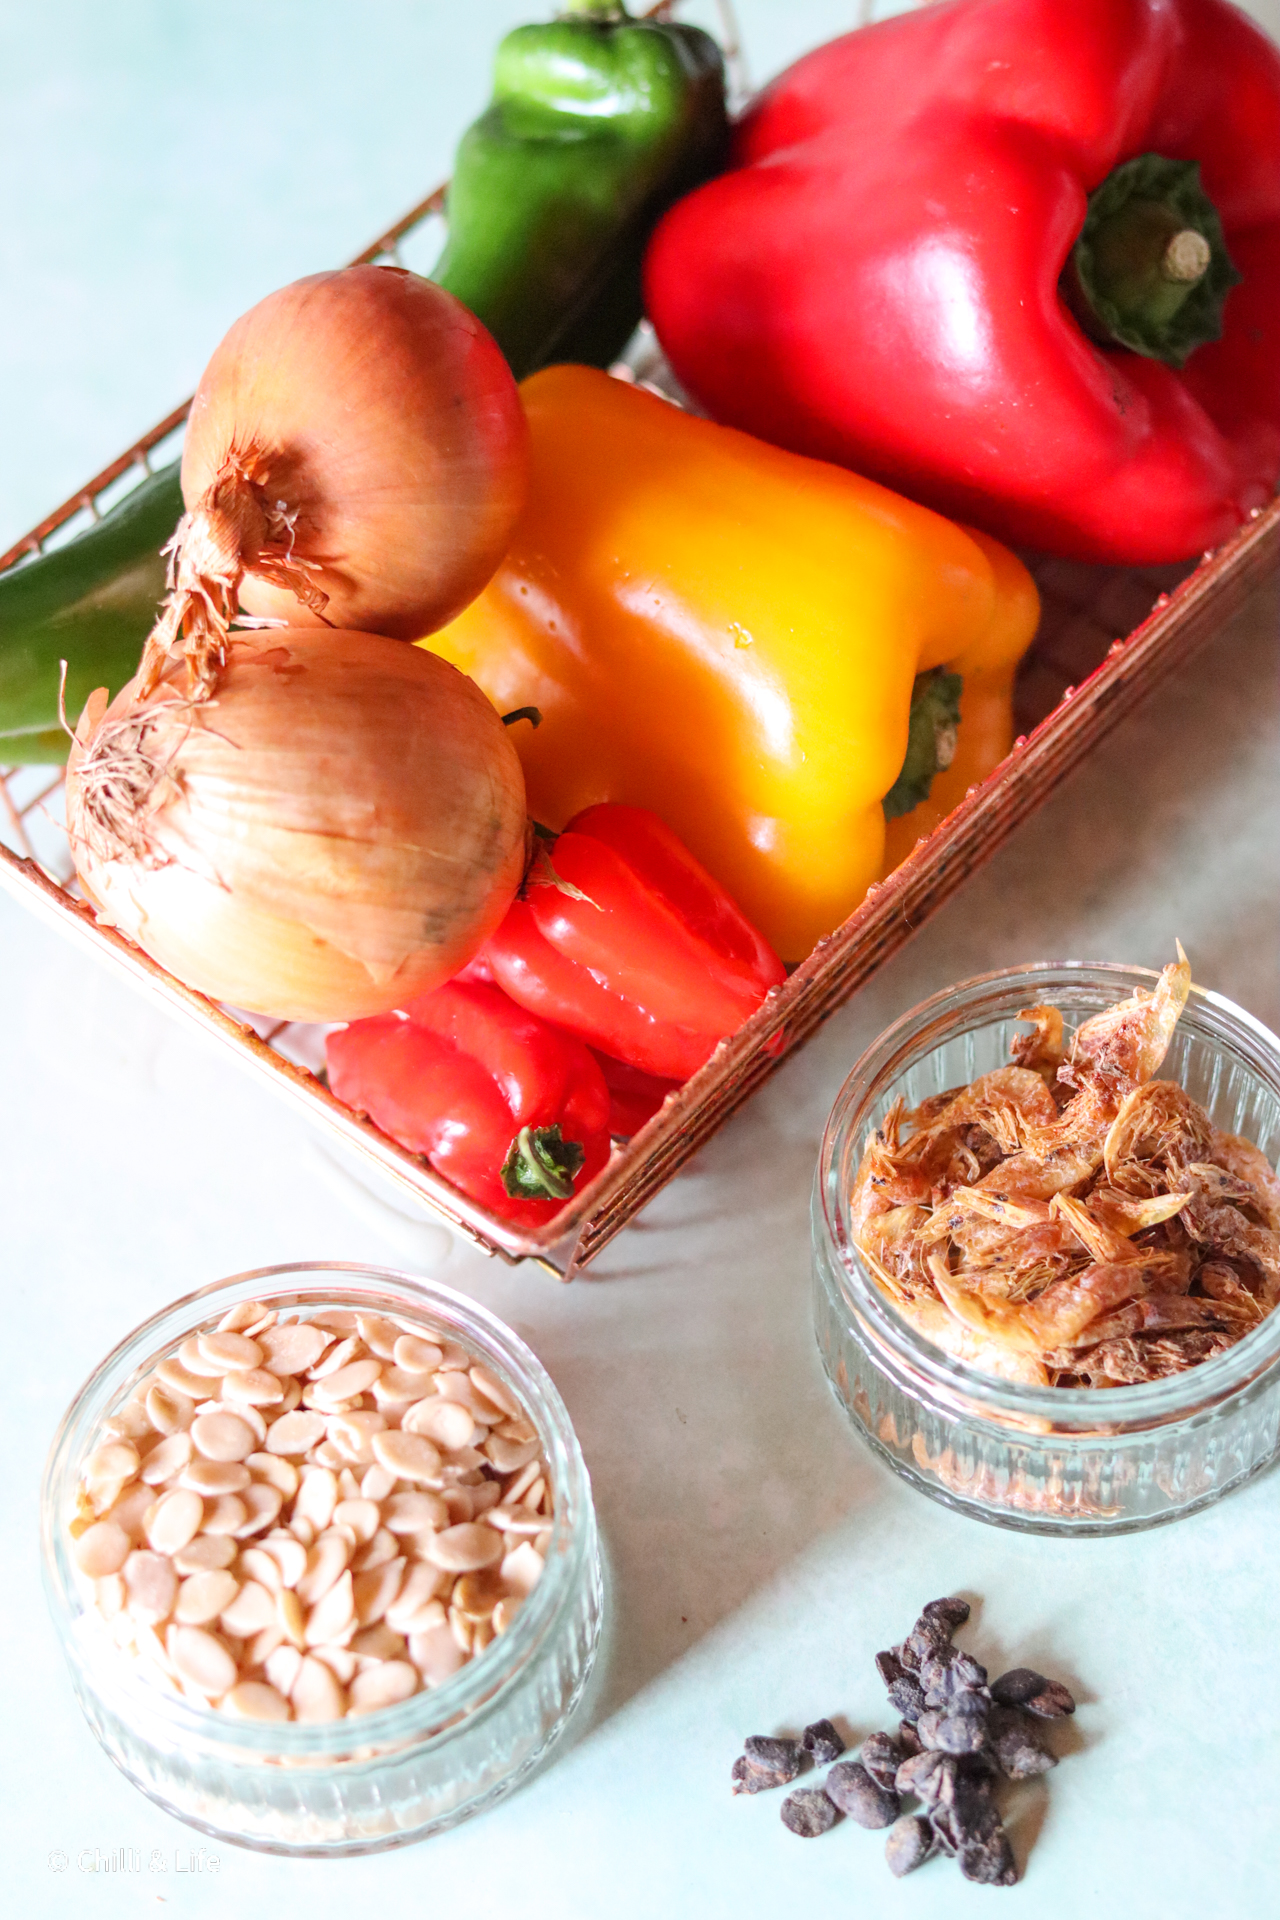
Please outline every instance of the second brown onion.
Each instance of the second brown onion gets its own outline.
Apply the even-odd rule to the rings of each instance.
[[[98,912],[185,983],[238,1008],[292,1020],[335,1022],[386,1012],[448,980],[473,955],[503,917],[525,870],[527,824],[521,764],[497,714],[472,680],[429,653],[377,635],[297,629],[232,639],[212,698],[194,698],[178,661],[144,697],[136,679],[107,707],[105,691],[92,697],[81,719],[67,769],[68,825],[80,883]]]

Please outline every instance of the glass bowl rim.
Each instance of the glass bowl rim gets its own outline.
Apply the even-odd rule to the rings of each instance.
[[[1143,1431],[1190,1417],[1241,1394],[1280,1361],[1280,1307],[1224,1353],[1163,1380],[1107,1389],[1038,1387],[989,1375],[937,1348],[891,1305],[857,1253],[849,1226],[849,1196],[842,1181],[833,1199],[832,1189],[845,1146],[877,1097],[877,1085],[901,1068],[916,1035],[944,1010],[959,1012],[1019,983],[1056,978],[1069,987],[1072,976],[1100,984],[1110,979],[1127,988],[1155,985],[1159,971],[1123,963],[1049,960],[1004,968],[969,977],[928,997],[890,1024],[864,1050],[841,1085],[823,1133],[814,1187],[843,1302],[873,1341],[911,1381],[967,1419],[1004,1416],[1010,1424],[1052,1429],[1056,1440],[1114,1438],[1119,1430]],[[1272,1089],[1280,1097],[1280,1037],[1229,998],[1192,983],[1186,1006],[1209,1009],[1253,1043],[1250,1067],[1258,1078],[1267,1078],[1261,1063],[1268,1063]],[[948,1039],[994,1021],[963,1024]]]
[[[159,1727],[167,1738],[191,1738],[248,1766],[294,1759],[341,1768],[394,1758],[396,1753],[433,1744],[497,1711],[547,1643],[595,1561],[596,1526],[589,1476],[567,1408],[547,1371],[527,1343],[491,1310],[455,1289],[396,1269],[359,1262],[302,1261],[272,1265],[222,1277],[175,1299],[134,1327],[98,1362],[71,1398],[48,1451],[40,1492],[42,1571],[46,1600],[67,1656],[88,1693],[135,1726]],[[404,1313],[415,1307],[427,1317],[436,1303],[465,1327],[498,1352],[504,1372],[517,1374],[517,1393],[537,1426],[559,1487],[545,1571],[506,1632],[445,1682],[386,1708],[333,1721],[267,1722],[240,1718],[169,1693],[131,1673],[124,1659],[118,1673],[88,1656],[73,1628],[90,1609],[71,1564],[61,1505],[81,1459],[90,1403],[105,1386],[108,1392],[92,1420],[99,1421],[146,1359],[206,1318],[210,1299],[241,1289],[279,1294],[323,1291],[325,1276],[334,1290],[367,1280],[371,1312],[408,1292]],[[310,1289],[289,1287],[289,1277],[317,1276],[320,1284]]]

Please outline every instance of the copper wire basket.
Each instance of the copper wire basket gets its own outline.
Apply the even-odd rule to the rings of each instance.
[[[748,1096],[925,922],[1161,678],[1175,669],[1241,604],[1280,557],[1280,501],[1275,501],[1191,570],[1105,568],[1028,556],[1044,602],[1041,628],[1018,677],[1017,708],[1021,734],[1008,758],[825,940],[636,1135],[616,1143],[606,1168],[547,1224],[529,1231],[494,1216],[444,1181],[430,1166],[333,1098],[322,1077],[324,1029],[253,1019],[212,1002],[167,972],[116,930],[98,925],[91,909],[75,895],[71,860],[55,817],[63,777],[47,768],[0,769],[0,885],[177,1015],[222,1043],[244,1065],[451,1226],[505,1260],[533,1259],[567,1279],[582,1271]],[[142,436],[0,558],[0,573],[78,532],[152,470],[153,457],[176,458],[189,401]],[[426,269],[439,245],[443,187],[413,208],[357,258]],[[642,340],[632,358],[631,377],[661,378],[651,350]]]

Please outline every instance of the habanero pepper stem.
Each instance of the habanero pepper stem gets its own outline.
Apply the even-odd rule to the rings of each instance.
[[[359,1021],[330,1034],[326,1042],[329,1081],[334,1094],[412,1152],[423,1154],[442,1176],[504,1218],[535,1225],[549,1219],[578,1187],[599,1172],[608,1159],[610,1098],[600,1066],[582,1042],[518,1006],[494,984],[458,979],[407,1004],[402,1012]]]

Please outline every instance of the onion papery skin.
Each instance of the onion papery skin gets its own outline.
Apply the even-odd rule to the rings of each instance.
[[[484,325],[442,288],[401,268],[362,265],[310,276],[270,295],[233,324],[204,371],[188,420],[181,474],[185,505],[193,512],[232,454],[253,451],[262,458],[261,495],[293,519],[292,552],[328,602],[320,612],[306,607],[290,589],[245,573],[238,597],[245,611],[299,625],[321,624],[411,639],[444,625],[481,592],[504,555],[526,492],[527,430],[514,378]]]
[[[192,701],[180,661],[143,700],[132,681],[108,708],[99,694],[86,707],[67,766],[68,824],[80,882],[99,914],[185,983],[231,1006],[288,1020],[338,1022],[390,1011],[453,976],[500,923],[524,873],[527,826],[521,764],[496,712],[472,681],[434,656],[381,636],[297,628],[234,638],[213,698]],[[103,806],[101,782],[137,765],[138,754],[157,777],[124,809],[127,846],[118,832],[119,806]]]

